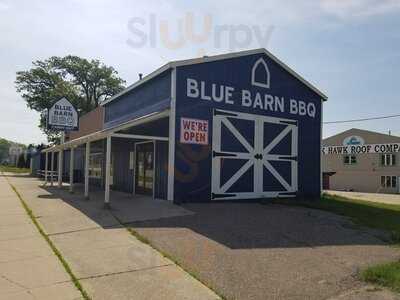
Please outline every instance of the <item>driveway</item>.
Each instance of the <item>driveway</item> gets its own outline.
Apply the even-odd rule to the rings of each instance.
[[[195,215],[190,215],[136,222],[131,224],[132,228],[146,238],[157,248],[177,260],[185,269],[190,271],[206,284],[229,299],[325,299],[329,298],[352,299],[397,299],[397,296],[386,291],[370,289],[356,278],[359,270],[372,264],[396,260],[399,256],[399,251],[384,244],[382,233],[355,227],[348,219],[326,212],[298,207],[290,207],[274,204],[212,203],[214,204],[187,204],[182,206],[186,209],[192,211]]]
[[[352,199],[367,201],[387,204],[391,204],[400,205],[400,194],[392,194],[372,193],[352,192],[340,191],[326,190],[325,192],[331,195],[336,195]]]

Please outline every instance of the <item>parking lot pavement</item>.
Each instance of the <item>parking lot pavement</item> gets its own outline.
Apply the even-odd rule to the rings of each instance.
[[[0,299],[64,299],[72,300],[81,298],[81,294],[71,281],[69,276],[50,247],[39,233],[37,229],[23,208],[19,199],[4,177],[0,175]]]
[[[367,201],[380,203],[391,204],[400,205],[400,194],[391,194],[375,193],[371,193],[351,192],[341,191],[325,190],[325,192],[331,195],[336,195],[352,199]]]
[[[388,291],[369,289],[356,278],[360,269],[381,262],[393,261],[399,258],[399,251],[384,244],[375,231],[373,233],[363,228],[356,228],[349,220],[330,213],[311,209],[273,204],[218,203],[208,204],[183,204],[184,209],[194,211],[194,215],[132,223],[131,227],[158,248],[175,258],[182,266],[195,274],[205,283],[229,299],[398,299],[396,295]]]
[[[25,177],[16,176],[8,178],[16,188],[33,212],[41,226],[67,262],[87,293],[95,300],[126,299],[166,299],[209,300],[220,299],[217,295],[161,254],[148,245],[138,240],[124,228],[114,216],[115,210],[103,210],[102,199],[84,200],[83,195],[76,193],[71,195],[68,191],[55,188],[46,188],[39,186],[41,182],[36,179]],[[44,259],[43,266],[48,263]],[[111,201],[117,200],[111,197]]]

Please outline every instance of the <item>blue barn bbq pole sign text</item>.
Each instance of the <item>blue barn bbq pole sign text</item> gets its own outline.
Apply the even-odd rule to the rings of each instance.
[[[47,123],[49,129],[64,131],[71,131],[78,130],[79,126],[79,118],[78,113],[76,109],[69,100],[64,97],[59,100],[48,110]]]

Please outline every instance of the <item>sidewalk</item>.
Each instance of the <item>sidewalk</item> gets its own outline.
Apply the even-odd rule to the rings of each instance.
[[[62,299],[64,300],[81,299],[82,295],[71,281],[70,277],[61,264],[48,244],[40,234],[22,206],[21,202],[4,177],[0,175],[0,299],[8,300],[13,299]]]
[[[154,249],[138,240],[127,231],[109,211],[96,207],[92,200],[84,201],[80,195],[67,195],[75,206],[70,205],[57,196],[39,187],[40,181],[32,178],[15,176],[9,178],[33,213],[44,230],[58,249],[85,290],[94,299],[219,299],[213,292]],[[80,205],[86,209],[78,209]],[[2,198],[3,188],[0,189]]]

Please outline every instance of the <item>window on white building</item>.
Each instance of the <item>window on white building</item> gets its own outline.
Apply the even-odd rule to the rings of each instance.
[[[395,176],[381,176],[381,187],[384,188],[396,188],[397,186],[397,177]]]
[[[381,165],[384,166],[395,166],[396,164],[396,155],[394,154],[382,154],[381,157]]]
[[[357,163],[357,157],[354,155],[345,155],[344,158],[344,164],[347,165],[353,165]]]

